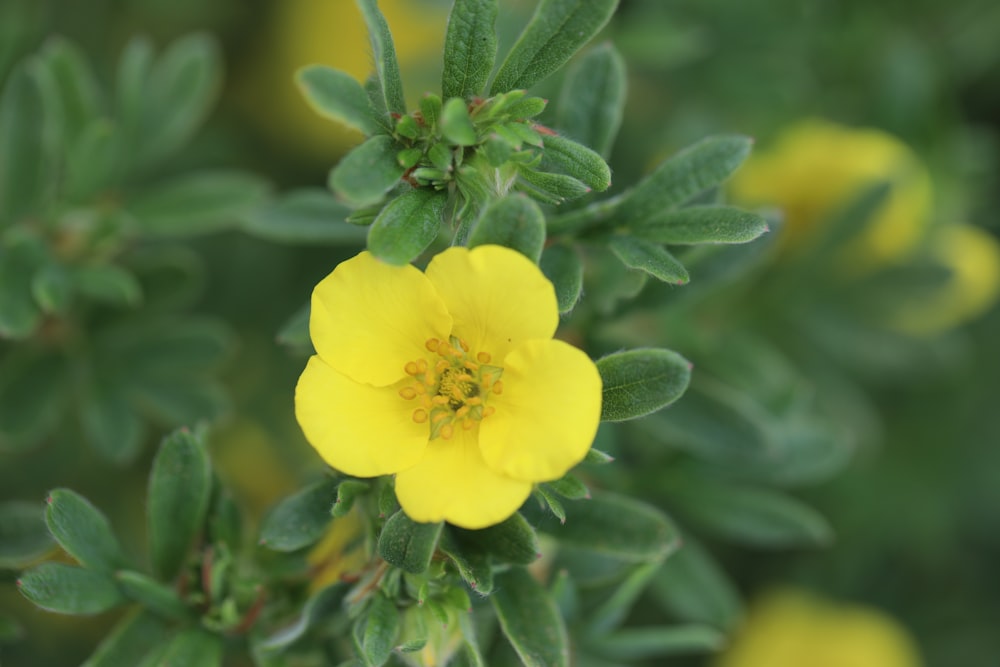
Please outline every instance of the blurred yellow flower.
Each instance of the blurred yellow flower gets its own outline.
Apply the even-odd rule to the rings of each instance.
[[[731,647],[715,660],[714,667],[920,667],[922,662],[914,642],[904,628],[889,616],[875,609],[857,605],[836,604],[802,591],[780,590],[768,594],[753,607],[744,625],[738,632]]]
[[[785,223],[782,232],[786,247],[793,247],[807,239],[826,221],[861,195],[868,188],[883,181],[891,185],[890,192],[852,247],[846,248],[845,259],[863,268],[881,264],[909,253],[919,244],[926,230],[931,211],[932,188],[928,171],[908,147],[896,138],[880,130],[850,128],[819,120],[809,120],[793,126],[780,135],[770,149],[755,153],[733,177],[730,192],[735,200],[746,205],[774,205],[783,210]]]
[[[366,27],[353,0],[274,0],[271,4],[271,17],[267,23],[269,32],[258,45],[254,57],[246,63],[238,83],[237,97],[254,120],[292,150],[318,157],[336,156],[361,139],[359,133],[320,117],[308,105],[293,80],[296,70],[311,64],[323,64],[347,72],[362,82],[374,71]],[[439,88],[440,62],[449,3],[444,0],[379,0],[379,7],[389,23],[404,80],[414,85],[408,92],[413,95]]]
[[[930,260],[950,270],[952,274],[943,285],[922,295],[919,301],[903,304],[899,310],[890,316],[891,323],[902,331],[916,335],[933,335],[958,326],[982,314],[995,304],[1000,294],[1000,244],[994,236],[975,226],[964,224],[953,224],[937,227],[932,231],[926,250]]]
[[[361,512],[356,508],[350,512],[333,520],[323,537],[308,553],[307,560],[311,572],[310,583],[310,590],[315,592],[360,572],[370,560],[365,541],[366,537]]]
[[[447,521],[466,528],[481,528],[504,521],[526,500],[534,483],[559,478],[584,457],[594,439],[601,412],[601,380],[595,365],[585,353],[553,337],[559,320],[554,289],[535,264],[517,252],[499,245],[473,248],[452,247],[433,258],[424,273],[412,266],[397,267],[382,263],[366,252],[340,264],[313,292],[310,331],[317,354],[310,359],[296,389],[296,415],[308,441],[333,468],[361,478],[395,473],[397,498],[408,516],[419,522]]]

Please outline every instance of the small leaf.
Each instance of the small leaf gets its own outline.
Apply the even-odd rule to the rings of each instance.
[[[539,261],[545,241],[545,220],[543,214],[536,204],[525,196],[512,195],[494,201],[483,211],[469,240],[469,247],[490,244],[502,245],[516,250],[527,257],[535,264]]]
[[[454,97],[444,103],[439,120],[439,126],[444,139],[452,144],[460,146],[471,146],[477,143],[476,130],[470,117],[466,101],[462,98]]]
[[[334,245],[358,245],[365,239],[365,231],[357,226],[345,222],[352,210],[331,196],[328,191],[310,188],[292,191],[255,209],[244,216],[242,229],[253,236],[272,242],[307,245],[329,244]]]
[[[260,178],[245,172],[230,170],[191,172],[161,183],[135,196],[127,206],[128,211],[137,219],[139,228],[149,234],[166,237],[187,237],[210,233],[237,226],[257,207],[263,202],[269,190],[268,184]]]
[[[660,245],[641,239],[628,236],[615,236],[609,243],[609,248],[628,268],[641,270],[662,281],[678,285],[689,283],[690,277],[684,266],[668,251]]]
[[[370,138],[346,155],[330,174],[329,184],[338,197],[355,209],[378,203],[390,189],[397,185],[404,172],[403,168],[396,159],[398,148],[391,137],[384,135],[378,135]]]
[[[533,491],[533,495],[538,499],[543,506],[548,508],[552,513],[561,523],[565,523],[566,519],[566,514],[565,509],[555,493],[550,490],[546,485],[537,485]]]
[[[150,478],[147,503],[150,552],[154,570],[160,579],[169,580],[175,576],[185,561],[203,527],[211,495],[212,485],[212,472],[208,456],[201,439],[185,430],[178,430],[163,441],[154,460]]]
[[[565,201],[578,198],[590,192],[590,188],[576,178],[563,174],[536,171],[529,168],[519,170],[519,185],[522,189],[543,202],[557,205]]]
[[[742,136],[717,136],[707,138],[680,152],[664,162],[651,174],[630,191],[626,192],[612,213],[614,219],[625,225],[637,225],[678,207],[698,194],[721,184],[743,163],[750,153],[752,140]]]
[[[165,623],[153,614],[143,610],[138,610],[124,617],[110,633],[101,641],[96,650],[81,667],[122,667],[126,665],[139,665],[155,646],[167,638],[168,632]]]
[[[80,138],[85,128],[101,115],[99,90],[94,74],[82,52],[71,43],[60,37],[50,37],[34,62],[33,70],[43,97],[46,115],[50,121],[54,137],[61,145],[72,148]]]
[[[7,77],[0,93],[0,228],[7,222],[16,221],[33,210],[45,185],[46,166],[44,152],[38,148],[43,145],[43,117],[41,96],[34,82],[27,72],[25,66],[21,65],[14,68]],[[2,320],[0,320],[0,335],[6,335]],[[0,257],[0,267],[7,261]],[[0,286],[6,281],[0,279]]]
[[[605,43],[590,50],[575,62],[565,78],[557,111],[557,127],[567,136],[593,149],[604,158],[608,157],[622,121],[626,95],[626,74],[624,60],[611,43]]]
[[[664,565],[653,577],[650,588],[653,596],[672,617],[684,620],[710,624],[715,627],[730,630],[739,621],[742,612],[739,594],[735,586],[706,550],[689,535],[685,535],[680,549],[668,559]]]
[[[461,576],[472,589],[484,596],[489,595],[493,589],[493,571],[488,554],[477,546],[471,543],[459,541],[453,531],[460,530],[453,526],[448,526],[443,530],[438,545],[438,549],[450,558],[458,569]]]
[[[273,550],[285,552],[294,551],[314,543],[320,538],[330,525],[331,519],[331,510],[337,497],[337,478],[327,477],[284,499],[271,509],[263,519],[260,532],[260,543]]]
[[[114,577],[123,593],[129,598],[139,603],[148,609],[161,616],[177,620],[183,620],[192,616],[191,612],[174,590],[141,573],[124,570],[115,573]]]
[[[583,285],[583,263],[579,254],[573,247],[563,244],[554,244],[545,249],[542,254],[540,262],[540,267],[545,276],[554,284],[559,312],[564,313],[570,312],[579,300]]]
[[[355,78],[345,72],[321,65],[309,65],[296,72],[296,82],[309,104],[319,115],[339,122],[366,135],[373,135],[385,130],[372,108],[364,89]]]
[[[421,254],[437,237],[441,224],[447,198],[445,193],[422,188],[408,191],[390,202],[379,214],[369,231],[368,240],[368,248],[378,258],[390,264],[401,265],[408,263]]]
[[[520,513],[516,513],[505,521],[481,530],[470,530],[453,527],[452,532],[456,540],[465,545],[473,545],[479,550],[492,556],[502,563],[531,564],[541,556],[541,548],[535,531]]]
[[[106,517],[85,498],[68,489],[56,489],[49,494],[46,515],[46,523],[52,534],[65,551],[85,567],[99,572],[110,573],[126,564],[126,559]]]
[[[67,614],[85,615],[96,614],[112,609],[125,601],[112,578],[105,574],[82,568],[59,563],[45,563],[23,573],[17,584],[20,591],[26,598],[39,607],[48,611]]]
[[[384,108],[391,113],[404,114],[406,110],[401,76],[392,38],[387,22],[378,7],[377,0],[355,0],[365,20],[368,29],[376,71]]]
[[[170,642],[163,655],[154,667],[221,667],[223,658],[223,644],[221,638],[198,629],[189,629],[181,632]]]
[[[41,322],[42,314],[32,294],[32,277],[44,261],[44,250],[39,241],[30,237],[0,239],[0,339],[24,339],[31,335]]]
[[[7,501],[0,503],[0,569],[21,569],[52,550],[55,544],[45,524],[45,512],[42,505],[23,501]]]
[[[380,667],[387,662],[397,641],[400,627],[400,616],[394,602],[380,592],[372,596],[366,619],[362,642],[362,655],[368,667]]]
[[[359,480],[345,479],[340,482],[337,487],[337,496],[331,511],[332,516],[336,518],[344,516],[352,509],[357,498],[368,493],[371,489],[371,485],[367,482]]]
[[[378,553],[386,562],[414,575],[422,573],[428,568],[442,529],[442,523],[415,523],[401,510],[394,514],[386,521],[378,540]]]
[[[105,459],[120,465],[124,465],[134,460],[139,453],[146,433],[145,426],[132,403],[129,388],[115,378],[96,376],[91,378],[80,406],[80,418],[83,431],[88,443]]]
[[[278,651],[292,644],[304,635],[312,627],[325,621],[331,613],[337,611],[342,605],[345,589],[344,585],[334,585],[325,587],[308,599],[295,622],[262,640],[258,647],[264,651]]]
[[[546,484],[556,493],[563,497],[573,500],[578,500],[589,499],[591,496],[589,489],[581,480],[571,473],[568,473],[559,479]]]
[[[680,543],[679,533],[668,517],[651,505],[615,494],[595,492],[592,499],[573,502],[566,505],[566,524],[550,527],[546,526],[544,530],[563,543],[632,562],[657,560],[662,558],[678,547]]]
[[[116,99],[116,116],[122,125],[128,139],[134,139],[140,136],[143,130],[145,107],[147,103],[146,91],[154,58],[152,41],[146,36],[132,36],[122,51],[117,68],[115,85]]]
[[[569,667],[569,645],[565,626],[552,597],[523,567],[513,567],[497,577],[497,586],[490,599],[499,620],[503,632],[526,667]]]
[[[491,95],[529,87],[557,70],[564,64],[607,23],[617,6],[618,0],[542,0],[532,18],[503,62],[491,86]]]
[[[497,53],[497,41],[495,26],[498,10],[496,0],[456,0],[449,16],[444,47],[444,66],[442,78],[442,93],[444,98],[460,98],[468,100],[482,93],[491,74]]]
[[[587,643],[595,652],[617,661],[648,660],[670,656],[713,653],[725,646],[726,638],[724,634],[712,627],[700,625],[681,625],[660,627],[632,627],[621,630],[612,635],[598,638]]]
[[[44,312],[50,314],[60,314],[65,313],[69,306],[73,292],[73,282],[69,271],[59,263],[49,263],[42,267],[32,278],[31,291],[35,300]]]
[[[645,590],[649,582],[662,565],[662,560],[657,560],[634,567],[625,579],[614,591],[611,595],[589,614],[588,623],[588,636],[598,636],[605,635],[610,631],[617,628],[622,624],[635,603]]]
[[[132,273],[121,267],[109,264],[98,264],[87,266],[80,266],[73,270],[72,277],[76,291],[94,301],[118,307],[128,307],[138,305],[142,300],[142,289],[140,283]]]
[[[611,183],[611,174],[609,166],[599,154],[588,148],[567,138],[556,135],[548,135],[543,137],[544,149],[543,158],[545,162],[553,165],[561,171],[577,179],[593,190],[600,192],[607,190]]]
[[[691,366],[687,360],[673,351],[662,349],[638,349],[608,355],[596,362],[603,381],[602,421],[621,421],[638,418],[659,410],[680,398],[690,382]]]
[[[754,240],[769,230],[767,222],[758,215],[732,207],[720,206],[693,206],[638,220],[629,226],[630,231],[637,237],[659,243],[682,245],[713,243],[744,243]]]

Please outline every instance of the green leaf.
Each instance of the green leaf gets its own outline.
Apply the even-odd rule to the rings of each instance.
[[[172,43],[148,71],[146,80],[142,84],[133,80],[128,81],[131,86],[141,85],[141,125],[137,139],[142,139],[137,147],[144,162],[156,161],[179,149],[191,138],[207,116],[221,88],[222,76],[221,53],[215,40],[207,34],[195,34],[183,37]],[[131,77],[140,74],[145,63],[140,54],[137,59],[133,51],[134,62],[128,65],[136,70],[127,72]],[[135,95],[133,87],[128,94]]]
[[[474,590],[484,596],[489,595],[494,588],[493,572],[488,553],[472,543],[459,541],[454,531],[460,530],[453,526],[448,526],[443,530],[438,545],[438,549],[452,560],[464,581]]]
[[[400,627],[400,616],[394,602],[383,594],[380,593],[373,595],[368,609],[362,641],[362,656],[367,667],[380,667],[387,662],[396,643]]]
[[[498,10],[496,0],[456,0],[449,16],[444,47],[444,67],[442,77],[442,94],[445,99],[457,97],[468,100],[482,93],[491,74],[497,53],[497,41],[495,26]]]
[[[0,452],[5,448],[18,449],[22,446],[33,444],[53,430],[58,423],[69,394],[67,361],[47,349],[37,352],[25,350],[19,354],[8,354],[0,362]]]
[[[260,543],[275,551],[290,552],[313,544],[320,539],[331,523],[331,510],[337,498],[337,479],[333,477],[326,477],[283,499],[267,513],[262,522],[260,532]]]
[[[331,513],[334,518],[341,517],[349,513],[354,506],[355,500],[371,491],[371,484],[365,481],[349,479],[344,479],[337,485],[337,494],[336,499],[331,509]]]
[[[564,134],[593,149],[605,159],[609,156],[622,121],[626,96],[626,74],[624,60],[611,43],[605,43],[590,50],[575,62],[567,74],[562,89],[557,110],[556,125]]]
[[[124,570],[113,574],[123,594],[157,614],[168,619],[183,620],[191,616],[191,612],[174,590],[139,572]]]
[[[401,510],[391,516],[386,522],[379,537],[377,549],[380,556],[390,564],[413,574],[423,573],[428,568],[442,529],[443,523],[415,523]]]
[[[645,590],[649,582],[662,565],[662,560],[657,560],[650,563],[641,564],[632,569],[626,578],[603,603],[590,613],[587,622],[588,631],[587,636],[599,636],[619,627],[625,620],[632,607]]]
[[[578,252],[571,246],[563,244],[555,244],[544,249],[540,262],[540,267],[545,276],[554,284],[559,312],[564,313],[571,311],[579,300],[583,285],[583,262]]]
[[[67,614],[85,615],[96,614],[112,609],[125,601],[112,578],[105,574],[82,568],[59,563],[44,563],[23,573],[17,584],[19,590],[29,600],[37,606],[48,611]]]
[[[132,273],[121,267],[110,264],[97,264],[77,267],[72,272],[74,287],[78,293],[94,301],[117,307],[130,307],[138,305],[142,300],[142,289],[140,283]]]
[[[46,314],[61,314],[66,312],[70,303],[74,288],[70,272],[62,265],[54,262],[45,265],[33,275],[31,286],[31,292],[36,302]]]
[[[560,68],[607,23],[617,6],[617,0],[542,0],[532,18],[503,62],[491,86],[491,95],[518,89],[526,89]]]
[[[301,91],[312,108],[321,116],[341,123],[366,135],[374,135],[386,129],[374,112],[363,88],[355,78],[345,72],[322,65],[309,65],[296,72],[296,81]]]
[[[628,227],[636,237],[659,243],[686,245],[709,243],[745,243],[753,240],[770,230],[766,220],[758,215],[732,207],[720,206],[692,206],[637,220]]]
[[[680,545],[679,533],[668,517],[651,505],[616,494],[594,492],[592,499],[572,502],[565,505],[567,517],[565,524],[557,526],[545,526],[543,530],[567,545],[633,562],[658,560],[664,557]]]
[[[662,281],[678,285],[688,284],[690,277],[684,266],[668,251],[660,245],[629,236],[617,236],[610,239],[609,248],[623,263],[627,268],[640,270]]]
[[[536,171],[530,168],[520,169],[518,186],[529,194],[543,202],[556,205],[566,201],[575,199],[589,193],[591,189],[578,179],[564,174]]]
[[[664,162],[651,174],[624,195],[613,210],[613,218],[623,224],[631,226],[641,224],[678,207],[698,194],[721,184],[743,163],[750,153],[752,140],[742,136],[717,136],[707,138],[680,152]]]
[[[75,146],[88,126],[101,115],[100,93],[95,76],[82,52],[67,40],[59,37],[50,37],[34,61],[32,70],[42,95],[46,114],[53,132],[53,139],[59,144],[68,148]]]
[[[324,588],[309,598],[295,622],[262,640],[258,646],[262,651],[278,651],[290,645],[303,636],[310,627],[324,622],[330,614],[340,609],[343,602],[345,587],[341,585],[332,585]]]
[[[137,140],[142,134],[146,111],[146,87],[150,77],[154,59],[153,43],[146,36],[133,36],[126,44],[121,54],[117,68],[115,85],[116,99],[116,117],[122,125],[125,136],[130,140]]]
[[[52,550],[55,544],[45,524],[44,518],[45,514],[41,504],[22,501],[7,501],[0,504],[0,569],[18,569],[27,565]]]
[[[68,489],[56,489],[50,493],[47,500],[46,523],[50,531],[63,549],[83,566],[99,572],[110,573],[126,565],[126,559],[106,517],[85,498]]]
[[[494,201],[482,213],[469,239],[469,247],[490,244],[502,245],[516,250],[527,257],[534,263],[538,263],[545,241],[545,220],[543,214],[536,204],[524,195],[511,195]]]
[[[402,80],[391,34],[388,25],[377,4],[377,0],[355,0],[365,20],[369,34],[380,91],[384,106],[388,112],[403,115],[406,111]]]
[[[452,144],[460,146],[471,146],[477,143],[477,134],[469,113],[467,104],[464,99],[455,97],[444,102],[439,120],[439,128],[445,140]]]
[[[0,645],[14,643],[24,639],[26,633],[24,627],[13,618],[5,614],[0,614]]]
[[[573,500],[577,500],[590,499],[591,495],[587,486],[577,477],[570,473],[568,473],[559,479],[546,484],[556,493],[563,497]]]
[[[647,660],[669,656],[713,653],[725,646],[726,638],[724,634],[712,627],[700,625],[680,625],[659,627],[636,627],[624,629],[612,635],[598,638],[588,642],[588,646],[598,653],[619,661]]]
[[[134,460],[139,453],[145,436],[145,426],[132,403],[128,387],[113,377],[96,376],[91,378],[80,406],[81,426],[89,444],[103,457],[107,460],[120,465],[126,464]]]
[[[684,535],[681,548],[669,558],[662,568],[655,574],[650,587],[653,596],[672,617],[684,620],[708,624],[714,627],[728,630],[734,627],[742,615],[742,607],[738,591],[722,569],[705,549],[689,535]]]
[[[126,665],[139,665],[152,649],[167,638],[168,632],[165,623],[153,614],[142,610],[136,610],[121,620],[112,631],[101,642],[93,654],[81,667],[122,667]]]
[[[569,667],[569,644],[565,626],[554,601],[546,590],[522,567],[514,567],[496,577],[498,585],[490,598],[504,634],[526,667]]]
[[[363,242],[366,232],[357,226],[345,222],[352,210],[331,196],[328,191],[317,189],[300,189],[288,193],[257,208],[244,217],[242,229],[252,235],[272,242],[307,245],[329,244],[334,245],[355,245]]]
[[[471,545],[483,552],[489,554],[502,563],[529,564],[535,562],[541,555],[541,549],[535,530],[520,513],[516,513],[508,519],[498,524],[479,530],[469,530],[455,527],[451,529],[456,540],[465,545]]]
[[[368,248],[377,258],[394,265],[404,265],[419,256],[437,237],[441,224],[447,198],[445,193],[422,188],[410,190],[393,200],[381,211],[369,231],[368,240]]]
[[[279,344],[295,347],[311,347],[311,341],[309,329],[309,324],[311,309],[311,304],[307,302],[294,313],[282,326],[277,335],[276,339]]]
[[[224,645],[221,638],[198,629],[189,629],[183,631],[172,640],[160,660],[156,663],[156,667],[222,667]]]
[[[828,522],[817,511],[786,495],[772,490],[704,480],[672,480],[664,484],[673,507],[691,524],[712,535],[735,542],[759,547],[778,548],[827,545],[833,540],[833,532]]]
[[[577,179],[593,190],[600,192],[607,190],[611,184],[611,175],[610,168],[600,155],[587,147],[569,139],[556,135],[547,135],[543,137],[544,149],[543,158],[545,163],[553,165],[561,171]]]
[[[680,398],[690,382],[691,364],[676,352],[664,349],[638,349],[608,355],[596,362],[603,381],[602,421],[621,421],[638,418],[659,410]]]
[[[203,527],[212,491],[212,469],[202,440],[186,430],[178,430],[164,440],[154,460],[149,485],[147,506],[150,552],[154,570],[161,580],[170,580],[175,576],[185,561]]]
[[[121,177],[123,138],[117,125],[105,118],[98,117],[85,127],[79,139],[66,156],[65,177],[63,188],[65,197],[70,201],[89,202],[103,190],[111,188]]]
[[[139,229],[148,234],[166,237],[187,237],[210,233],[237,226],[256,208],[262,204],[269,191],[269,186],[263,179],[245,172],[229,170],[189,172],[181,176],[159,183],[154,187],[135,195],[127,206],[128,211],[136,218]]]
[[[44,153],[40,148],[43,144],[43,116],[41,96],[36,86],[27,72],[25,66],[18,66],[10,73],[0,94],[0,229],[5,224],[19,219],[32,211],[40,198],[44,187],[45,168]],[[4,335],[3,314],[0,307],[0,335]],[[0,267],[7,261],[0,257]],[[0,280],[0,285],[4,284],[6,280]]]
[[[354,208],[360,208],[378,203],[388,191],[398,184],[405,170],[397,161],[398,148],[391,137],[384,135],[378,135],[370,138],[347,154],[330,173],[329,185],[339,198]]]
[[[32,277],[44,261],[44,250],[40,241],[31,237],[22,236],[16,238],[0,239],[0,339],[25,339],[33,333],[40,323],[42,314],[32,295]],[[0,151],[4,150],[0,144]]]

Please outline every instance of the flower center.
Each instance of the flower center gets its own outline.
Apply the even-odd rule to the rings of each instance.
[[[503,387],[500,378],[503,372],[501,367],[489,365],[491,354],[481,351],[472,356],[469,346],[464,340],[451,336],[448,341],[431,338],[426,341],[425,347],[436,356],[429,359],[421,358],[407,363],[403,369],[414,381],[398,391],[401,397],[418,403],[412,414],[413,422],[430,424],[430,439],[441,437],[446,440],[452,437],[456,428],[470,430],[480,421],[495,412],[495,408],[485,404],[489,396],[502,394]]]

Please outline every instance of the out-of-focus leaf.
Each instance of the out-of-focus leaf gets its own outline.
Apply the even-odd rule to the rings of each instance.
[[[588,636],[597,636],[604,635],[620,626],[623,622],[638,598],[645,590],[649,582],[662,565],[662,560],[656,560],[652,562],[641,564],[635,567],[609,597],[590,613],[587,620]]]
[[[496,0],[456,0],[449,16],[444,49],[444,67],[442,77],[442,94],[445,99],[454,98],[469,99],[482,93],[491,74],[497,53],[497,41],[495,26],[498,10]]]
[[[753,240],[770,230],[766,220],[757,214],[726,206],[692,206],[646,218],[637,218],[634,224],[628,224],[631,232],[641,238],[660,243],[685,245],[711,243],[745,243]]]
[[[686,269],[673,255],[660,245],[629,236],[619,236],[613,238],[609,243],[609,248],[628,268],[641,270],[662,281],[679,285],[686,284],[690,278]]]
[[[7,501],[0,504],[0,569],[17,569],[26,566],[52,549],[56,545],[45,525],[45,511],[43,505],[24,501]]]
[[[112,578],[108,575],[91,570],[59,563],[44,563],[24,573],[18,581],[18,588],[25,597],[40,608],[57,613],[84,615],[101,613],[117,606],[125,601]]]
[[[32,279],[31,290],[35,301],[46,314],[60,314],[65,312],[69,305],[73,294],[73,285],[70,272],[63,265],[56,262],[49,262],[36,272]]]
[[[622,121],[626,91],[626,76],[624,60],[610,43],[605,43],[590,50],[575,62],[565,78],[557,112],[557,127],[569,137],[591,148],[604,158],[608,157]]]
[[[469,114],[467,103],[464,99],[455,97],[444,102],[438,122],[442,135],[448,142],[457,146],[473,146],[477,140],[477,133]]]
[[[659,627],[632,627],[621,630],[609,636],[599,638],[587,643],[593,650],[614,660],[646,660],[669,656],[714,653],[725,645],[726,636],[715,628],[701,625],[680,625]]]
[[[260,533],[260,543],[273,550],[286,552],[296,550],[314,543],[320,538],[329,526],[331,521],[331,510],[337,497],[337,480],[329,476],[284,499],[269,511],[262,522]]]
[[[355,0],[365,20],[372,47],[372,52],[382,99],[382,105],[388,112],[403,115],[406,111],[402,81],[391,34],[388,25],[377,4],[377,0]]]
[[[285,323],[279,331],[276,338],[278,343],[285,345],[296,347],[311,347],[311,341],[309,329],[309,324],[311,309],[311,305],[308,301],[294,313]]]
[[[368,240],[368,248],[378,258],[395,265],[403,265],[413,260],[431,244],[437,237],[447,199],[446,193],[425,189],[413,189],[394,199],[381,211],[369,231]]]
[[[583,284],[583,262],[578,252],[571,246],[563,244],[555,244],[544,249],[540,261],[540,267],[544,274],[553,284],[556,292],[557,302],[560,313],[566,313],[573,309],[580,297]]]
[[[142,288],[135,276],[124,268],[110,264],[95,264],[86,266],[77,267],[72,274],[75,289],[78,293],[95,301],[118,307],[137,306],[142,300]]]
[[[517,250],[535,263],[539,261],[545,239],[545,223],[544,216],[536,204],[527,197],[519,195],[513,195],[496,200],[483,211],[469,240],[469,247],[488,244],[498,244]]]
[[[172,640],[165,652],[157,663],[155,667],[218,667],[222,666],[224,647],[221,638],[199,629],[191,629],[183,631]]]
[[[55,141],[68,148],[74,148],[84,131],[102,112],[100,105],[100,94],[96,79],[83,53],[71,43],[60,37],[50,37],[33,63],[32,70],[42,94],[45,111]]]
[[[137,610],[128,615],[119,622],[109,635],[105,637],[82,667],[122,667],[126,665],[138,665],[156,645],[165,640],[168,635],[166,623],[153,614],[144,610]]]
[[[384,129],[374,111],[363,88],[355,78],[345,72],[321,65],[311,65],[297,71],[296,82],[312,108],[322,116],[342,123],[367,135],[373,135]]]
[[[43,144],[43,116],[41,96],[25,67],[21,65],[13,69],[0,92],[0,228],[32,211],[44,187],[44,153],[40,148]],[[3,310],[0,306],[0,335],[6,335]],[[6,263],[7,259],[0,257],[0,266]],[[0,280],[1,286],[8,280]]]
[[[569,665],[569,646],[565,627],[557,607],[548,592],[522,567],[517,566],[497,576],[497,586],[490,598],[504,634],[526,667],[565,667]]]
[[[0,614],[0,645],[13,643],[23,639],[26,633],[23,627],[14,619],[4,614]]]
[[[243,221],[243,229],[248,233],[272,242],[296,244],[362,244],[366,235],[365,229],[345,222],[351,210],[331,196],[329,192],[317,189],[304,189],[291,192],[250,212]]]
[[[145,427],[132,402],[127,386],[114,377],[100,376],[93,378],[80,405],[80,415],[83,431],[89,443],[106,459],[121,465],[131,462],[139,453],[145,434]]]
[[[47,500],[46,523],[50,531],[63,549],[85,567],[99,572],[110,573],[126,565],[126,560],[119,543],[105,515],[90,503],[87,499],[68,489],[56,489],[50,493]]]
[[[31,335],[39,325],[42,316],[41,311],[32,294],[32,278],[45,261],[45,252],[39,240],[31,236],[19,236],[12,238],[0,238],[0,338],[22,339]]]
[[[415,523],[401,509],[386,521],[378,540],[378,554],[390,564],[413,574],[423,573],[428,568],[442,529],[442,523]]]
[[[708,552],[689,535],[685,535],[683,544],[654,575],[650,588],[654,598],[673,616],[683,620],[709,624],[714,627],[726,630],[732,629],[742,615],[742,607],[738,592],[723,570],[712,558]]]
[[[163,617],[178,620],[184,620],[191,616],[191,612],[173,589],[141,573],[128,570],[123,570],[115,573],[114,577],[124,595]]]
[[[680,355],[667,349],[636,349],[609,355],[597,361],[597,367],[601,374],[603,383],[602,421],[623,421],[647,415],[674,402],[684,393],[690,381],[691,364]]]
[[[8,448],[15,449],[32,444],[51,431],[58,422],[60,413],[67,400],[67,369],[64,359],[48,352],[35,352],[26,350],[19,354],[9,354],[0,363],[0,451]]]
[[[329,185],[339,198],[354,208],[360,208],[378,203],[390,189],[397,185],[405,170],[397,160],[398,147],[392,138],[386,135],[377,135],[370,138],[347,154],[330,173]]]
[[[264,639],[259,645],[259,649],[267,652],[280,650],[290,645],[303,636],[309,628],[325,619],[326,615],[338,609],[342,603],[345,590],[343,585],[327,586],[314,595],[305,603],[299,616],[295,622]]]

